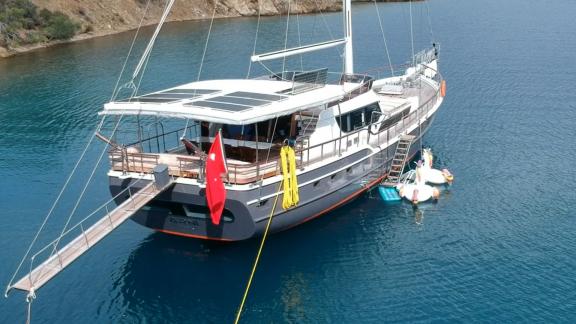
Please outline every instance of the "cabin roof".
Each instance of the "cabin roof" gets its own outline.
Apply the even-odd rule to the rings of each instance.
[[[271,119],[328,103],[343,98],[344,94],[351,91],[360,86],[360,83],[345,83],[338,85],[328,85],[296,94],[289,94],[293,87],[293,83],[288,81],[262,80],[230,79],[228,80],[214,80],[194,82],[176,87],[127,99],[107,103],[99,114],[108,115],[153,115],[166,117],[183,118],[234,125],[243,125]]]

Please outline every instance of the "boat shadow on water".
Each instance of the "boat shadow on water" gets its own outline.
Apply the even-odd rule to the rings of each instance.
[[[116,294],[111,303],[121,304],[126,316],[137,318],[157,318],[159,311],[168,315],[164,318],[169,322],[200,318],[210,321],[233,320],[248,278],[260,241],[256,239],[232,243],[227,243],[197,240],[158,233],[153,233],[144,239],[140,245],[132,252],[114,279]],[[405,223],[407,219],[385,214],[379,215],[370,214],[370,205],[377,203],[365,195],[347,204],[346,208],[333,211],[309,224],[272,235],[268,238],[256,276],[254,290],[249,297],[247,311],[253,315],[267,308],[282,309],[286,320],[305,321],[307,316],[302,304],[308,297],[306,291],[330,269],[331,260],[348,251],[351,245],[361,244],[385,245],[391,234],[383,232],[381,236],[371,236],[368,231],[398,226],[398,222]],[[171,314],[187,314],[193,314],[188,318],[171,317]],[[311,273],[311,263],[318,263]],[[175,309],[184,309],[188,312],[180,312]]]

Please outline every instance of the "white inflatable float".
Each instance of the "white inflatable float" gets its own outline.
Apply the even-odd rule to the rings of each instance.
[[[424,170],[423,166],[421,162],[419,162],[416,171],[416,178],[414,183],[402,184],[398,186],[399,195],[415,204],[426,201],[430,200],[431,198],[438,199],[440,193],[438,189],[431,186],[425,184],[424,177]]]
[[[433,155],[431,149],[424,149],[423,152],[424,165],[422,166],[425,182],[430,183],[436,185],[448,184],[452,183],[454,178],[448,169],[444,169],[440,170],[432,168],[433,164]]]

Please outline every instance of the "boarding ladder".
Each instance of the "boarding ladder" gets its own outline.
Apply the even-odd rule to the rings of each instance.
[[[415,137],[412,135],[402,135],[399,140],[396,149],[389,172],[385,181],[383,184],[385,186],[396,186],[399,182],[408,158],[410,149],[413,141]]]
[[[87,217],[65,232],[58,238],[47,245],[31,257],[30,272],[7,288],[7,294],[12,288],[27,291],[32,294],[54,277],[105,237],[149,202],[173,184],[174,179],[168,176],[167,168],[163,178],[159,178],[155,170],[155,179],[136,192],[129,186],[114,198],[124,195],[128,197],[125,201],[112,210],[109,210],[108,205],[113,199],[103,205]],[[80,233],[60,249],[57,248],[62,239],[73,231]],[[85,229],[84,224],[91,216],[99,213],[104,215],[91,226]],[[34,268],[34,260],[51,251],[52,251],[47,259]]]

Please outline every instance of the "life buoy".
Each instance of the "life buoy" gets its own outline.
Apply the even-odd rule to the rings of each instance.
[[[446,81],[444,80],[442,80],[440,90],[442,98],[443,97],[447,96],[446,95]]]

